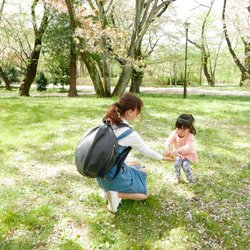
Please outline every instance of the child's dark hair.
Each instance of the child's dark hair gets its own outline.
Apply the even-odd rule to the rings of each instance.
[[[193,125],[194,123],[194,116],[193,118],[192,114],[181,114],[177,119],[175,126],[177,128],[181,128],[179,129],[184,128],[184,129],[186,128],[190,129],[190,132],[195,135],[196,134],[196,130]]]
[[[130,109],[134,110],[137,109],[139,115],[141,112],[141,110],[143,106],[143,104],[142,100],[138,97],[134,95],[127,93],[120,96],[119,101],[109,106],[106,114],[103,119],[103,122],[107,121],[111,123],[112,124],[117,124],[122,122],[122,120],[120,117],[120,115],[124,115],[126,111]]]

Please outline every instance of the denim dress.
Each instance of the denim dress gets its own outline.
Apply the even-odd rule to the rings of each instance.
[[[124,161],[123,165],[115,179],[113,179],[116,173],[117,169],[117,165],[114,166],[104,177],[105,178],[96,178],[97,183],[100,188],[107,192],[108,191],[117,191],[123,193],[142,193],[146,195],[147,193],[147,184],[146,182],[147,174],[139,170],[139,169],[143,167],[144,166],[127,166],[125,162]],[[117,136],[118,142],[118,155],[127,147],[121,146],[119,144],[119,139],[121,139],[133,132],[133,130],[132,129],[128,129],[122,134],[118,137]]]

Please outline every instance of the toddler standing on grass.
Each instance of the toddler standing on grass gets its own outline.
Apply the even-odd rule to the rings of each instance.
[[[175,125],[175,129],[166,140],[164,144],[165,148],[165,156],[175,157],[177,161],[174,161],[174,165],[175,175],[177,179],[178,185],[180,181],[181,172],[181,168],[182,168],[190,184],[196,184],[193,175],[191,171],[190,162],[198,162],[198,157],[194,145],[194,135],[196,134],[196,130],[193,125],[194,123],[194,117],[190,114],[183,114],[178,117]],[[173,143],[173,149],[171,152],[170,148]]]

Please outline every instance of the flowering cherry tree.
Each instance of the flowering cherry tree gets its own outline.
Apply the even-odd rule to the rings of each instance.
[[[150,25],[154,20],[165,12],[170,3],[174,2],[175,0],[160,1],[156,0],[147,0],[149,1],[136,0],[134,4],[134,14],[132,24],[132,32],[129,33],[120,26],[115,26],[110,20],[110,10],[115,8],[115,1],[111,0],[104,0],[94,1],[88,0],[86,4],[78,5],[72,0],[46,0],[46,3],[60,11],[68,12],[70,17],[71,27],[74,34],[74,40],[80,52],[80,54],[88,70],[90,76],[94,85],[95,91],[97,96],[114,96],[123,94],[131,77],[133,68],[138,71],[142,70],[141,66],[143,63],[137,52],[140,48],[142,40]],[[111,95],[110,86],[109,64],[110,59],[115,59],[122,68],[122,72],[117,84]],[[101,64],[96,61],[97,57]]]

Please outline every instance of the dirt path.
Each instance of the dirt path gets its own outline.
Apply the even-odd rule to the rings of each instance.
[[[187,96],[188,94],[195,95],[220,95],[239,96],[250,96],[250,91],[227,91],[211,90],[207,90],[193,87],[191,88],[187,88]],[[183,89],[181,88],[166,88],[144,87],[140,87],[140,92],[143,93],[143,92],[148,93],[158,93],[177,94],[183,94]],[[84,93],[85,95],[85,92],[91,94],[95,94],[93,86],[85,86],[79,85],[81,86],[77,86],[77,89],[82,91],[84,91],[79,94]],[[127,88],[127,92],[129,89],[130,88]]]
[[[211,90],[201,89],[202,88],[190,87],[192,88],[187,88],[187,95],[217,95],[224,96],[222,95],[235,96],[250,96],[250,91],[231,91],[215,90],[211,88]],[[157,93],[176,94],[182,94],[183,96],[183,89],[181,88],[176,88],[150,87],[140,87],[140,92],[143,93],[143,92],[148,93]],[[94,87],[89,85],[79,85],[78,84],[77,89],[79,91],[79,95],[88,94],[95,94]],[[58,96],[67,97],[69,93],[44,93],[40,92],[42,93],[31,94],[31,96]],[[52,85],[48,88],[53,88],[54,86]],[[67,90],[68,86],[64,88]],[[127,91],[129,91],[129,88],[127,88]],[[4,95],[5,97],[8,95]]]
[[[250,91],[227,91],[211,90],[207,90],[193,87],[191,88],[187,88],[187,96],[188,94],[197,95],[221,95],[240,96],[250,96]],[[178,94],[183,94],[183,89],[179,88],[158,88],[146,87],[141,87],[141,92],[159,93]]]

